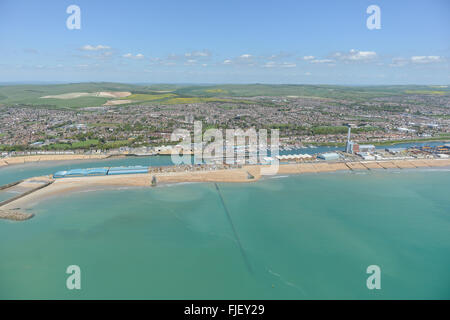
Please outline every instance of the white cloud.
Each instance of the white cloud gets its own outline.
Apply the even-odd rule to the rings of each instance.
[[[272,61],[270,61],[266,63],[262,66],[265,68],[271,68],[276,67],[276,63]]]
[[[228,65],[232,65],[251,66],[255,66],[256,64],[255,57],[250,54],[242,54],[240,56],[224,60],[222,63],[223,64]]]
[[[85,51],[96,51],[107,50],[111,49],[111,47],[103,45],[91,46],[93,45],[86,45],[82,47],[81,46],[80,50]]]
[[[185,63],[185,65],[195,65],[197,62],[197,60],[193,59],[188,59]]]
[[[97,59],[101,60],[103,59],[107,59],[113,56],[113,50],[108,46],[100,45],[96,46],[86,45],[78,49],[87,52],[80,55],[75,55],[82,58],[93,59]]]
[[[409,59],[401,58],[393,58],[391,64],[388,65],[391,67],[401,67],[407,65],[409,61],[407,60]]]
[[[409,58],[396,57],[398,58],[393,58],[391,64],[388,65],[391,67],[401,67],[412,64],[423,64],[438,63],[446,61],[443,57],[439,56],[413,56]]]
[[[280,52],[276,54],[273,54],[267,57],[268,60],[277,60],[285,58],[288,58],[294,56],[291,53],[287,52]]]
[[[341,60],[349,62],[360,61],[369,61],[374,59],[378,57],[377,56],[376,52],[372,51],[361,51],[353,49],[352,49],[347,53],[339,52],[333,53],[333,57]]]
[[[200,58],[200,57],[204,58],[212,56],[211,55],[211,53],[207,50],[203,50],[201,51],[194,51],[186,53],[185,52],[185,57],[189,58],[190,57],[195,57]]]
[[[107,52],[101,52],[99,56],[97,57],[101,59],[103,58],[107,58],[112,56],[114,54],[110,51],[105,51]]]
[[[351,52],[350,53],[348,57],[349,60],[367,60],[371,59],[376,58],[377,55],[376,52],[372,51],[358,51],[353,49],[349,51]]]
[[[288,68],[292,68],[296,67],[296,64],[291,62],[287,62],[277,63],[273,61],[268,61],[270,62],[266,62],[263,66],[265,68],[272,68],[277,67]]]
[[[166,59],[169,60],[178,60],[182,59],[182,56],[181,56],[177,54],[172,53],[168,55]]]
[[[145,58],[145,56],[143,54],[139,53],[135,55],[134,55],[130,53],[126,53],[128,54],[124,54],[123,57],[129,59],[133,59],[140,60]]]
[[[327,63],[332,63],[335,61],[331,59],[313,59],[315,60],[310,60],[310,63],[320,64]]]
[[[411,62],[414,63],[419,63],[423,64],[424,63],[430,63],[441,62],[443,59],[439,56],[412,56],[411,58]]]
[[[311,55],[307,56],[304,56],[302,59],[306,61],[313,60],[315,57]]]
[[[292,68],[296,67],[296,64],[295,63],[287,62],[283,62],[281,65],[281,67],[286,68]]]

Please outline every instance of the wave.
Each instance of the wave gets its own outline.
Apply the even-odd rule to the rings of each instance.
[[[278,278],[281,282],[288,286],[292,287],[298,290],[304,295],[306,296],[306,294],[304,290],[299,286],[291,282],[286,280],[279,274],[273,271],[269,268],[267,268],[267,271],[271,274]]]
[[[278,176],[274,176],[267,178],[270,179],[278,179],[290,177],[286,175],[280,175]]]

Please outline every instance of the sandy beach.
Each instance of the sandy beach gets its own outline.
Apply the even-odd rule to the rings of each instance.
[[[28,162],[59,161],[82,160],[97,160],[104,159],[108,157],[107,155],[95,155],[73,154],[63,154],[61,155],[40,155],[22,156],[3,158],[0,159],[0,167],[8,165],[30,163]]]
[[[21,215],[21,211],[32,208],[34,204],[48,197],[70,192],[93,189],[100,187],[151,187],[154,176],[157,184],[192,182],[214,182],[245,183],[257,181],[262,177],[261,169],[269,166],[257,165],[247,165],[238,169],[172,172],[103,176],[81,177],[54,179],[48,176],[27,179],[14,187],[29,190],[21,197],[4,205],[0,204],[0,218],[15,220],[23,220],[33,215],[27,214]],[[450,166],[450,159],[427,159],[417,160],[368,161],[339,163],[329,162],[280,164],[277,175],[360,170],[383,169],[403,169]]]

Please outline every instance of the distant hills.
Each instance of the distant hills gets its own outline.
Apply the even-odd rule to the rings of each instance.
[[[353,100],[354,101],[362,101],[379,97],[406,95],[450,95],[450,86],[401,85],[395,86],[347,86],[325,85],[295,85],[283,84],[279,85],[259,84],[190,85],[161,84],[145,85],[102,82],[92,83],[50,84],[30,84],[0,85],[0,105],[9,106],[29,106],[51,108],[66,108],[75,109],[87,107],[96,107],[104,105],[156,103],[166,104],[195,103],[212,101],[223,102],[228,102],[238,97],[247,98],[259,96],[271,96],[275,97],[286,96],[310,97]],[[131,92],[128,97],[119,97],[113,100],[105,94],[94,94],[101,92]],[[64,95],[65,99],[56,97],[43,98],[47,96],[57,96]],[[77,93],[72,95],[66,94]]]

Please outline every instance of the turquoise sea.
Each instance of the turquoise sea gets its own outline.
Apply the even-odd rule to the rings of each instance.
[[[218,184],[223,200],[223,204],[214,184],[208,183],[165,185],[154,188],[136,188],[79,192],[46,199],[33,207],[36,217],[25,222],[0,221],[0,299],[252,299],[450,299],[450,169],[380,170],[279,176],[248,184]],[[65,269],[70,265],[78,265],[81,269],[81,290],[67,290]],[[381,269],[381,290],[369,290],[366,286],[366,267],[377,264]],[[24,175],[49,168],[18,166]],[[0,169],[0,180],[10,180],[11,168]]]

